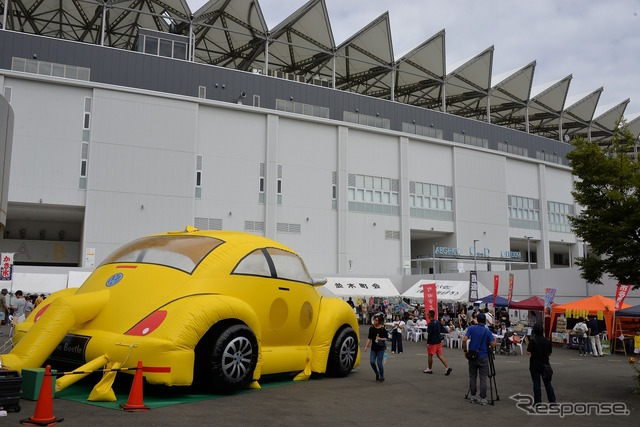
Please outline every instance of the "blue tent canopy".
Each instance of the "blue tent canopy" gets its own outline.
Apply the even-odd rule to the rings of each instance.
[[[507,307],[508,305],[508,300],[505,298],[497,295],[496,300],[494,306],[497,307]],[[479,299],[475,301],[475,304],[482,304],[480,303],[488,304],[492,302],[493,300],[493,295],[491,294]]]
[[[616,310],[615,315],[617,317],[640,317],[640,305],[636,305],[636,306],[629,307],[625,309],[620,310]]]

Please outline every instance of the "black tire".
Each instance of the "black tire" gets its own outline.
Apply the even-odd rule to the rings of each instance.
[[[330,349],[327,367],[327,375],[335,377],[345,377],[350,373],[354,366],[357,356],[359,350],[358,345],[357,335],[351,327],[346,327],[338,331],[334,338]]]
[[[193,374],[196,385],[216,392],[229,393],[249,385],[252,380],[257,363],[258,355],[258,346],[256,337],[250,329],[244,325],[237,324],[229,326],[210,336],[205,338],[207,341],[203,348],[197,350],[196,358],[205,363],[196,363],[198,370]]]

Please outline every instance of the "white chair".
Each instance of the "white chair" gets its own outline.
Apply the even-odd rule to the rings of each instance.
[[[422,338],[422,332],[419,327],[407,327],[407,339],[410,340],[417,342],[421,340]]]
[[[519,348],[520,350],[521,355],[523,355],[523,350],[522,341],[523,341],[522,337],[518,337],[521,339],[520,340],[517,344],[510,336],[511,342],[512,340],[511,345]]]

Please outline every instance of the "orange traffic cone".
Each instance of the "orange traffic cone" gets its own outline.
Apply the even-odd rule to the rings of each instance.
[[[132,385],[127,403],[120,405],[123,410],[132,412],[137,411],[148,411],[151,409],[145,405],[143,401],[143,371],[142,362],[138,360],[136,371]]]
[[[37,403],[36,402],[35,412],[33,416],[27,419],[20,420],[20,423],[24,425],[47,426],[54,425],[64,420],[63,418],[56,418],[53,413],[52,396],[52,391],[51,368],[48,364],[45,369],[45,373],[42,382]]]

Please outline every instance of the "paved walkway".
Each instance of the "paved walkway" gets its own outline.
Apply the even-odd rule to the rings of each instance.
[[[634,394],[633,370],[628,365],[628,358],[621,354],[601,358],[579,357],[576,350],[555,348],[551,360],[555,373],[553,381],[558,401],[564,404],[586,402],[609,403],[619,402],[620,408],[629,412],[626,416],[542,416],[530,415],[518,408],[510,396],[533,394],[528,369],[528,356],[495,356],[496,373],[494,395],[500,396],[493,406],[474,405],[464,398],[468,388],[468,367],[461,350],[445,348],[444,355],[454,369],[450,376],[444,376],[445,369],[438,360],[434,360],[434,375],[421,373],[426,366],[425,344],[405,341],[403,355],[390,354],[386,366],[386,381],[378,385],[368,362],[368,353],[364,355],[362,366],[344,379],[320,378],[298,383],[205,401],[162,408],[143,413],[128,413],[57,399],[53,401],[54,415],[65,419],[62,425],[71,426],[103,425],[118,426],[212,425],[225,426],[254,425],[281,426],[377,425],[394,426],[421,426],[433,422],[439,423],[513,426],[518,425],[568,425],[593,426],[605,424],[635,426],[640,420],[640,394]],[[0,418],[0,424],[17,425],[19,419],[33,416],[36,402],[21,400],[22,411]],[[361,327],[361,336],[366,337],[366,328]]]

